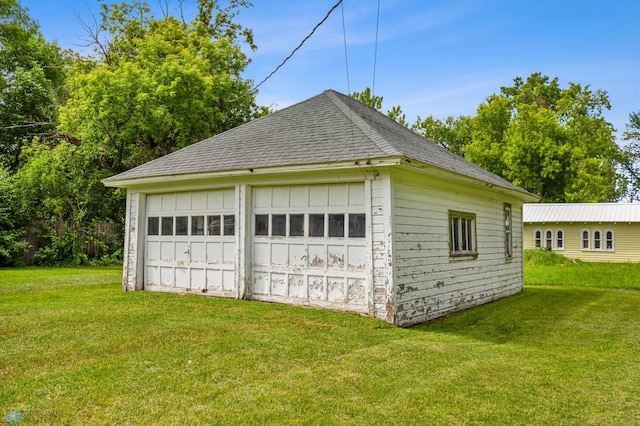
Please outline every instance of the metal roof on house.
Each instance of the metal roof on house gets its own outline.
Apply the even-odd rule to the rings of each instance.
[[[640,203],[543,203],[539,204],[524,204],[523,209],[523,222],[528,223],[582,222],[640,222]]]
[[[503,178],[491,173],[421,136],[370,107],[332,90],[327,90],[319,95],[222,133],[122,173],[103,180],[106,185],[115,186],[121,181],[142,178],[287,166],[303,165],[402,157],[482,181],[490,184],[531,195]]]

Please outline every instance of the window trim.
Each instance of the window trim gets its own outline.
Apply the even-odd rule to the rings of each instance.
[[[591,249],[591,234],[588,229],[583,229],[580,234],[581,236],[581,250],[584,251],[590,251]],[[587,237],[585,241],[585,232]],[[585,248],[585,242],[586,241],[587,245]]]
[[[595,251],[601,251],[603,250],[602,241],[603,243],[602,232],[600,229],[594,229],[592,235],[593,233],[592,242],[593,240],[593,245],[592,250]],[[598,238],[596,238],[596,234],[599,234]]]
[[[554,232],[555,250],[561,250],[561,251],[565,250],[565,234],[564,230],[560,228],[561,229],[556,229]]]
[[[448,215],[449,243],[449,256],[452,258],[459,258],[476,259],[478,256],[477,243],[476,214],[474,213],[464,212],[449,210]],[[471,249],[463,250],[455,250],[454,243],[454,239],[455,237],[458,246],[471,243]],[[468,224],[471,220],[471,227],[465,231],[467,227],[462,224]],[[454,232],[454,223],[458,224],[457,226],[458,230]],[[468,231],[472,231],[470,237]],[[456,223],[455,218],[459,220]]]
[[[534,230],[533,239],[533,245],[535,249],[542,249],[542,230],[540,229],[536,229]]]
[[[612,252],[615,251],[615,235],[613,230],[611,229],[607,229],[604,233],[604,240],[605,244],[604,245],[604,250]],[[610,240],[611,244],[611,248],[608,247],[609,239],[607,236],[608,233],[611,233],[611,238]]]
[[[512,209],[512,205],[506,202],[503,206],[504,215],[505,237],[505,259],[509,260],[513,259],[513,230]]]

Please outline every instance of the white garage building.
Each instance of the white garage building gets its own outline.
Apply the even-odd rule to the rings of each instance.
[[[140,290],[165,291],[306,305],[364,313],[404,327],[519,292],[523,284],[522,241],[522,204],[536,197],[429,141],[374,110],[330,89],[315,97],[107,179],[104,185],[127,188],[127,214],[123,287],[125,291]]]

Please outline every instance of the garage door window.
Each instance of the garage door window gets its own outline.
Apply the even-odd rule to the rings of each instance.
[[[204,216],[192,216],[191,219],[191,235],[198,236],[203,236],[204,234]]]
[[[272,236],[286,236],[286,214],[275,214],[271,216]]]
[[[344,218],[344,214],[329,214],[329,237],[344,237],[344,229],[345,225]]]
[[[235,233],[235,215],[224,215],[224,235],[227,236],[233,236]]]
[[[349,214],[349,238],[365,238],[365,214]]]
[[[159,217],[148,217],[148,220],[147,235],[151,236],[155,236],[159,235]]]
[[[325,214],[309,214],[309,237],[324,237],[324,224]]]
[[[189,231],[188,222],[188,216],[179,216],[175,218],[176,234],[178,236],[184,236],[188,235],[188,229]]]
[[[290,236],[304,236],[304,214],[290,214],[289,217],[289,222]]]
[[[174,222],[173,217],[162,217],[161,220],[161,231],[162,235],[173,235],[173,228]]]
[[[216,215],[214,216],[208,216],[207,219],[207,226],[208,232],[207,230],[208,235],[220,235],[221,233],[221,217],[220,215]]]

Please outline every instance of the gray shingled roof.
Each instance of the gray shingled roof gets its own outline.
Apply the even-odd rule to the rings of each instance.
[[[207,139],[180,150],[104,180],[105,183],[115,183],[120,180],[199,173],[254,169],[272,167],[317,164],[347,161],[359,161],[392,157],[404,157],[492,184],[522,192],[526,192],[506,180],[475,165],[417,134],[377,111],[353,99],[332,90],[327,90],[321,94],[299,103]]]

